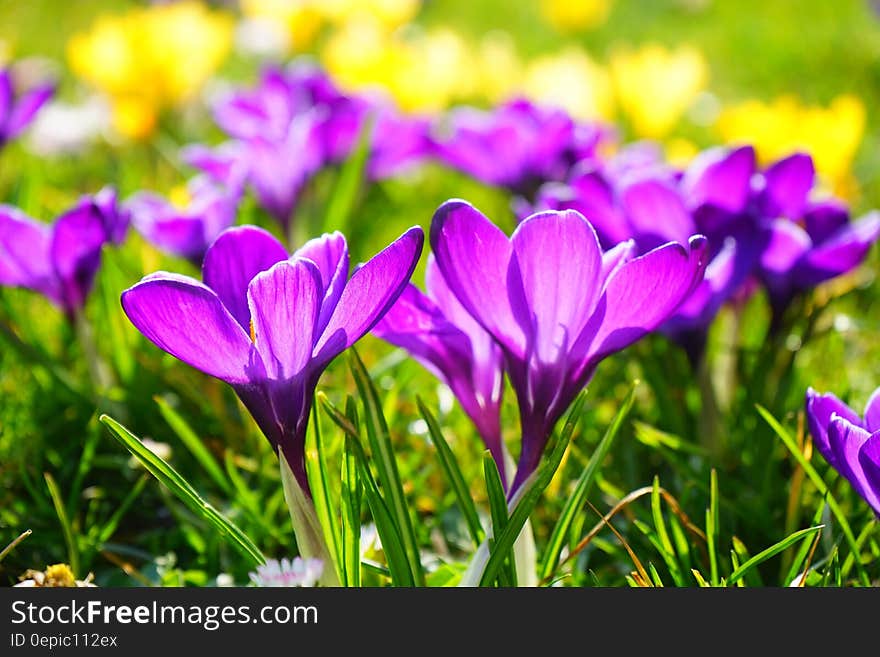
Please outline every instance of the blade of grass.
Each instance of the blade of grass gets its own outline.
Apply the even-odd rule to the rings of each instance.
[[[166,462],[144,446],[140,439],[111,417],[102,414],[99,419],[110,431],[113,436],[142,463],[147,470],[152,474],[170,491],[197,515],[205,519],[237,550],[255,565],[259,565],[265,563],[265,558],[253,542],[234,524],[201,497],[189,483]]]
[[[812,465],[798,448],[793,438],[778,421],[774,418],[772,414],[759,404],[755,404],[758,412],[771,427],[816,487],[819,493],[825,497],[829,508],[840,526],[850,550],[856,554],[860,553],[858,544],[846,518],[825,482]],[[860,579],[865,586],[870,586],[871,581],[860,559],[855,558],[854,563],[857,569]]]
[[[306,439],[306,464],[308,479],[315,491],[314,502],[316,513],[324,534],[328,539],[327,544],[333,563],[339,568],[338,577],[343,582],[341,551],[340,545],[341,539],[335,512],[330,493],[330,477],[325,453],[327,448],[323,441],[317,407],[313,407],[312,419]]]
[[[487,562],[480,581],[482,587],[494,582],[503,564],[505,556],[512,547],[543,492],[549,484],[561,461],[579,421],[585,398],[585,392],[581,392],[572,405],[558,439],[550,452],[544,459],[534,475],[534,479],[522,495],[510,514],[509,521],[500,535],[495,537],[495,547]]]
[[[28,529],[23,532],[1,551],[0,552],[0,562],[19,544],[29,536],[32,534],[32,530]]]
[[[82,575],[79,570],[79,551],[74,531],[69,519],[57,484],[50,473],[44,472],[44,478],[61,525],[64,538],[68,551],[68,558],[71,569],[75,576],[81,577]]]
[[[181,415],[162,397],[155,395],[154,399],[163,418],[178,437],[186,448],[198,462],[213,481],[227,494],[232,494],[232,488],[223,471],[204,443]]]
[[[803,564],[807,558],[810,551],[810,543],[805,541],[798,550],[790,566],[783,582],[783,586],[787,586],[801,573]],[[812,519],[812,525],[816,525],[820,524],[821,519],[825,511],[827,505],[824,501],[818,508]]]
[[[389,431],[382,409],[381,401],[378,392],[356,350],[353,347],[350,351],[349,362],[364,409],[364,419],[373,460],[377,469],[379,482],[401,536],[415,582],[420,586],[424,586],[424,575],[420,559],[417,541],[399,474]]]
[[[415,585],[408,558],[397,526],[389,509],[379,492],[378,486],[369,468],[366,456],[358,441],[350,436],[346,436],[346,452],[353,455],[357,461],[361,478],[363,482],[366,499],[376,525],[377,532],[380,538],[393,585],[410,587]]]
[[[540,571],[541,580],[552,576],[558,564],[565,541],[575,516],[582,508],[590,492],[597,473],[632,406],[639,381],[635,381],[631,389],[592,455],[588,463],[579,477],[574,490],[567,500],[554,527],[545,549]]]
[[[139,478],[110,518],[101,528],[94,543],[97,549],[101,550],[103,545],[112,537],[125,514],[140,494],[145,486],[149,479],[149,475],[144,472]]]
[[[483,454],[483,467],[487,496],[489,500],[493,534],[502,534],[508,522],[508,512],[506,496],[497,466],[491,455],[488,451]],[[516,586],[516,572],[514,566],[512,547],[505,557],[505,566],[500,570],[498,583],[502,586]],[[496,550],[494,540],[490,537],[489,542],[490,554]]]
[[[464,517],[469,531],[476,546],[481,543],[485,535],[475,506],[472,497],[453,453],[447,442],[443,436],[442,431],[435,417],[425,405],[421,398],[417,396],[416,401],[420,412],[428,427],[430,437],[437,451],[438,459],[455,495]]]
[[[706,512],[706,530],[707,544],[710,563],[710,582],[712,586],[720,586],[717,552],[718,524],[718,489],[717,472],[713,467],[710,477],[710,505]]]
[[[361,502],[362,492],[362,487],[358,472],[358,461],[349,442],[352,438],[347,438],[345,442],[341,475],[342,487],[341,501],[342,519],[342,537],[341,535],[343,582],[346,587],[359,587],[361,582],[360,571]]]
[[[728,583],[733,584],[758,565],[769,559],[793,545],[801,539],[807,537],[811,536],[822,529],[824,525],[819,525],[797,531],[775,544],[767,548],[745,562],[730,575]]]

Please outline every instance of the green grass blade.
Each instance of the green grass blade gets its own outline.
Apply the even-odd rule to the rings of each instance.
[[[805,562],[810,551],[811,545],[811,541],[803,541],[790,566],[782,586],[788,586],[802,573]],[[812,519],[812,525],[819,525],[824,511],[827,505],[823,502],[818,508]]]
[[[109,429],[111,434],[143,464],[145,468],[192,511],[203,518],[210,524],[237,550],[255,565],[264,564],[265,558],[258,548],[236,525],[226,518],[200,496],[190,484],[166,462],[144,446],[140,439],[119,423],[107,415],[103,415],[98,419]]]
[[[416,584],[420,586],[424,586],[424,574],[421,564],[417,541],[392,447],[390,433],[382,409],[381,401],[378,392],[356,350],[351,348],[349,361],[364,409],[364,419],[373,459],[378,473],[378,480],[394,520],[398,527]]]
[[[362,487],[358,472],[358,462],[357,457],[349,443],[353,439],[349,438],[345,442],[343,457],[341,478],[342,484],[341,502],[342,518],[342,534],[341,538],[343,582],[346,587],[359,587],[361,582],[360,569],[361,505]]]
[[[343,580],[342,571],[342,564],[340,544],[341,540],[337,517],[331,497],[330,490],[330,476],[326,458],[327,447],[323,440],[317,407],[314,407],[306,439],[306,466],[308,479],[315,492],[313,499],[316,513],[324,535],[327,539],[327,547],[334,563],[337,567],[339,580]]]
[[[485,535],[475,506],[472,497],[453,453],[442,433],[440,426],[435,417],[426,406],[418,395],[416,399],[420,413],[427,424],[431,439],[437,451],[438,458],[445,475],[451,486],[463,514],[469,531],[476,545],[481,543]]]
[[[369,148],[373,126],[372,116],[363,122],[355,149],[345,162],[340,170],[333,193],[328,203],[323,223],[323,232],[329,232],[336,230],[347,233],[347,225],[363,179],[370,148]]]
[[[57,484],[51,474],[47,472],[44,475],[46,484],[61,526],[64,538],[68,551],[69,564],[74,575],[78,577],[82,577],[79,568],[80,563],[79,556],[79,551],[76,539],[75,533],[69,519]]]
[[[149,475],[145,473],[138,478],[134,485],[106,523],[100,528],[95,541],[95,545],[99,548],[111,538],[125,514],[140,494],[149,480]]]
[[[497,465],[488,450],[483,456],[483,468],[487,494],[489,500],[493,534],[502,534],[508,522],[508,509],[506,496]],[[499,585],[504,586],[516,586],[516,574],[512,549],[504,556],[505,562],[505,567],[501,569],[499,576]],[[496,551],[494,540],[490,537],[489,542],[490,553]]]
[[[858,543],[844,514],[822,478],[798,448],[795,440],[775,418],[772,414],[760,405],[756,404],[757,411],[771,427],[816,487],[820,494],[825,497],[830,510],[840,526],[850,550],[856,554],[860,553]],[[871,581],[860,559],[856,558],[855,563],[860,579],[865,586],[870,586]]]
[[[803,538],[808,538],[823,528],[823,524],[797,531],[770,547],[760,552],[737,568],[729,577],[728,584],[733,584],[748,573],[753,568],[783,551]]]
[[[554,527],[545,549],[540,572],[541,579],[547,579],[552,576],[558,564],[566,538],[576,515],[582,508],[590,492],[597,473],[632,406],[638,381],[636,381],[618,411],[579,477],[574,490],[567,500]]]
[[[710,478],[710,505],[706,513],[706,527],[707,545],[710,564],[710,581],[712,586],[719,586],[720,584],[717,551],[718,529],[718,483],[716,470],[712,468]]]
[[[535,506],[557,470],[579,420],[586,393],[582,392],[572,405],[563,428],[556,443],[531,478],[522,486],[526,487],[510,515],[509,520],[503,532],[494,538],[494,548],[487,562],[480,580],[480,586],[487,586],[496,580],[504,562],[504,556],[508,554]]]
[[[680,582],[682,570],[677,558],[677,554],[669,535],[661,506],[661,499],[659,481],[659,477],[655,475],[653,482],[653,488],[651,498],[651,509],[660,552],[669,570],[671,576],[675,582]]]
[[[352,454],[358,462],[358,469],[363,482],[366,499],[374,519],[393,584],[397,586],[414,586],[415,582],[400,532],[391,512],[379,492],[378,485],[371,472],[366,457],[359,442],[350,436],[346,436],[346,452]]]
[[[232,488],[221,467],[200,438],[181,415],[171,406],[167,400],[159,396],[155,396],[154,399],[163,418],[178,437],[186,448],[198,462],[213,481],[227,494],[232,494]]]

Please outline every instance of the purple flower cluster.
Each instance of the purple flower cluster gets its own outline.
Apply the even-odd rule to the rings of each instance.
[[[0,285],[25,288],[39,292],[62,309],[71,321],[84,306],[99,267],[103,245],[110,243],[119,244],[124,239],[129,220],[127,213],[118,207],[115,190],[106,188],[97,194],[83,197],[50,225],[30,218],[17,208],[9,206],[0,206]]]
[[[813,198],[815,173],[810,156],[798,152],[763,169],[757,167],[753,147],[717,148],[701,153],[684,171],[671,167],[640,144],[598,164],[584,163],[574,168],[566,183],[547,183],[539,189],[533,209],[576,209],[590,218],[606,248],[631,238],[641,253],[669,240],[683,244],[696,232],[708,237],[710,260],[705,279],[662,329],[699,354],[708,325],[726,301],[747,296],[759,283],[765,287],[777,321],[797,294],[853,269],[863,260],[872,243],[880,236],[880,214],[873,212],[853,222],[845,204],[834,198]]]
[[[339,164],[351,154],[366,124],[370,122],[368,173],[373,180],[395,175],[426,155],[428,148],[429,122],[425,119],[401,115],[390,102],[343,94],[320,69],[310,64],[296,64],[287,69],[270,68],[264,72],[258,86],[250,90],[240,90],[228,95],[215,108],[215,120],[231,140],[215,149],[197,146],[188,148],[183,155],[190,163],[229,188],[238,188],[243,184],[250,186],[261,206],[286,228],[289,224],[302,190],[315,174],[327,165]]]

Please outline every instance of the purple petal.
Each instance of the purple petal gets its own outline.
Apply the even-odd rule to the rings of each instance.
[[[807,254],[799,269],[799,282],[805,286],[813,285],[855,269],[864,259],[872,245],[880,235],[880,213],[873,212],[860,219],[847,225]]]
[[[145,279],[122,293],[122,306],[129,319],[146,337],[160,348],[199,370],[232,384],[245,384],[262,377],[262,365],[255,362],[256,355],[248,335],[224,306],[217,294],[202,283],[188,277],[160,272]]]
[[[213,148],[198,144],[189,145],[182,149],[180,155],[182,160],[191,166],[203,172],[215,182],[225,185],[231,190],[239,191],[243,187],[248,171],[248,153],[245,145],[239,142],[227,142],[217,147]]]
[[[597,171],[588,171],[572,179],[571,185],[574,195],[573,203],[564,207],[559,207],[555,209],[575,209],[582,213],[594,227],[605,245],[610,246],[616,244],[632,237],[632,230],[618,206],[612,187],[604,177]]]
[[[622,266],[637,256],[637,248],[634,240],[630,239],[618,244],[603,253],[602,278],[603,284]]]
[[[711,206],[727,213],[735,214],[743,211],[749,199],[751,179],[755,171],[755,154],[752,146],[744,146],[732,150],[721,148],[707,150],[695,157],[684,174],[682,181],[682,190],[690,208],[694,209],[704,206]]]
[[[831,447],[828,433],[831,420],[834,415],[844,418],[856,425],[860,424],[861,420],[857,414],[833,394],[819,394],[811,387],[807,389],[806,398],[805,412],[809,430],[815,445],[820,453],[834,468],[839,469],[839,465],[835,454]]]
[[[864,426],[869,432],[874,433],[880,430],[880,387],[870,397],[866,405],[864,420]]]
[[[452,200],[442,204],[433,217],[430,234],[431,245],[439,268],[447,284],[461,303],[485,329],[510,351],[520,356],[524,355],[526,339],[518,318],[528,315],[523,310],[525,302],[518,278],[508,285],[513,248],[507,236],[485,216],[465,201]]]
[[[126,201],[126,207],[131,213],[133,223],[138,232],[146,238],[149,242],[165,252],[196,261],[202,258],[208,245],[206,244],[203,226],[200,218],[182,215],[162,197],[151,192],[138,192]]]
[[[784,275],[790,273],[797,263],[810,251],[812,244],[808,234],[799,226],[793,222],[786,219],[777,219],[767,223],[768,241],[760,256],[760,264],[763,270],[772,274]]]
[[[804,227],[814,243],[818,244],[822,243],[848,224],[849,220],[849,212],[847,206],[839,200],[831,199],[811,205],[804,215]]]
[[[837,462],[836,468],[850,483],[857,492],[875,509],[880,509],[880,498],[867,479],[861,463],[859,453],[863,446],[872,436],[869,432],[845,419],[838,416],[833,416],[829,428],[829,441]]]
[[[806,206],[809,193],[813,186],[815,175],[815,171],[812,159],[809,155],[802,153],[796,153],[771,165],[764,173],[765,185],[761,195],[761,205],[763,213],[769,218],[786,217],[793,220],[801,217]]]
[[[90,291],[100,264],[101,250],[108,237],[101,214],[93,203],[81,204],[64,214],[54,223],[51,248],[51,259],[61,287],[62,301],[66,309],[71,312],[83,306]]]
[[[650,249],[670,241],[674,241],[684,245],[696,231],[693,221],[679,193],[665,182],[653,179],[647,179],[630,184],[620,191],[621,204],[633,230],[633,234],[642,249]]]
[[[56,303],[61,303],[61,297],[53,267],[50,254],[51,242],[51,227],[30,218],[16,208],[8,206],[0,206],[0,284],[10,286],[23,287],[40,292]]]
[[[14,94],[11,77],[9,69],[0,68],[0,143],[6,140],[7,125],[8,117],[12,107]]]
[[[530,314],[532,346],[539,360],[545,363],[556,363],[566,354],[593,311],[601,293],[604,280],[601,276],[603,268],[602,253],[595,231],[582,215],[574,211],[548,212],[532,215],[518,226],[511,239],[512,244]]]
[[[870,498],[866,496],[866,499],[872,507],[876,515],[880,518],[880,432],[874,432],[862,445],[858,455],[859,465],[861,466],[865,482],[874,500],[872,503]]]
[[[231,315],[238,323],[244,331],[249,332],[250,322],[250,313],[247,296],[248,285],[256,275],[288,257],[286,249],[276,238],[263,229],[253,226],[241,226],[226,230],[218,237],[205,254],[203,266],[203,278],[207,286],[213,290]]]
[[[339,300],[348,278],[349,268],[349,253],[344,236],[337,231],[308,241],[293,254],[292,258],[300,257],[307,258],[317,265],[321,275],[322,287],[324,295],[316,333],[320,335],[326,326]]]
[[[268,270],[257,274],[249,284],[247,293],[255,345],[262,359],[267,376],[272,380],[283,381],[299,376],[309,362],[316,335],[315,331],[323,294],[320,272],[315,264],[305,259],[278,262]]]
[[[23,94],[16,100],[8,117],[6,127],[6,138],[13,138],[21,134],[32,121],[39,110],[54,94],[55,88],[54,84],[44,84],[36,87]]]
[[[674,242],[658,248],[628,262],[619,268],[608,282],[599,308],[580,339],[589,345],[580,374],[584,373],[606,356],[631,344],[664,322],[690,294],[703,277],[707,262],[707,245],[704,236],[691,237],[688,248]]]
[[[317,369],[330,362],[333,358],[356,342],[375,325],[394,303],[407,285],[421,253],[424,240],[423,230],[417,226],[408,230],[399,238],[356,270],[342,292],[338,303],[312,352],[318,360]]]

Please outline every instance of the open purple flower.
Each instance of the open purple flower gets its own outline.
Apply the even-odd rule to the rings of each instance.
[[[511,491],[516,490],[535,469],[556,422],[591,377],[598,363],[605,357],[628,346],[663,323],[689,295],[703,276],[706,263],[706,245],[703,236],[693,236],[686,246],[671,242],[633,259],[631,242],[603,253],[594,229],[582,215],[574,211],[538,213],[525,219],[510,238],[470,204],[456,199],[442,205],[433,217],[430,238],[437,265],[450,289],[462,305],[499,345],[504,353],[506,368],[519,403],[522,434],[520,460]]]
[[[445,120],[449,124],[437,126],[435,151],[438,158],[447,165],[462,171],[487,184],[502,187],[529,197],[542,182],[565,179],[572,165],[579,161],[596,158],[596,149],[607,135],[607,131],[595,125],[579,125],[566,113],[560,109],[539,107],[524,99],[518,99],[502,105],[489,112],[468,108],[453,110]]]
[[[819,394],[810,387],[806,394],[806,413],[809,429],[818,450],[829,464],[849,481],[852,486],[871,507],[880,519],[880,389],[876,390],[868,401],[863,419],[833,394]]]
[[[429,260],[426,273],[427,295],[410,283],[373,331],[374,335],[406,350],[450,388],[466,413],[471,419],[496,462],[501,476],[505,478],[505,464],[500,422],[500,409],[503,386],[503,361],[501,351],[492,338],[463,307],[449,288],[432,256]]]
[[[106,242],[121,241],[125,231],[125,215],[116,208],[114,192],[108,188],[96,195],[83,197],[52,224],[45,224],[27,216],[16,207],[0,206],[0,285],[26,288],[39,292],[62,309],[71,321],[84,306],[100,264],[102,247]]]
[[[854,269],[863,261],[871,246],[880,236],[880,213],[872,212],[858,220],[851,222],[848,209],[843,203],[834,199],[815,201],[808,198],[814,183],[815,175],[812,159],[806,154],[794,154],[775,163],[763,173],[763,183],[757,194],[756,203],[766,243],[760,258],[760,275],[768,291],[776,313],[780,314],[796,294]]]
[[[51,83],[43,83],[25,91],[15,90],[13,82],[13,77],[9,69],[0,69],[0,147],[19,136],[31,123],[39,110],[51,97],[55,90],[55,85]]]
[[[403,292],[421,253],[424,233],[415,226],[355,271],[349,280],[349,256],[345,238],[337,232],[309,241],[292,256],[270,233],[250,225],[226,230],[207,251],[202,268],[204,283],[189,277],[163,272],[153,273],[122,294],[122,306],[132,323],[154,344],[188,364],[231,385],[275,450],[281,449],[302,490],[309,494],[305,465],[304,440],[317,380],[332,360],[368,332]]]
[[[207,249],[220,233],[234,223],[240,193],[209,180],[206,176],[199,176],[189,181],[183,199],[171,201],[155,193],[144,191],[136,193],[126,201],[125,207],[131,214],[133,225],[146,239],[163,251],[188,259],[199,266]]]

